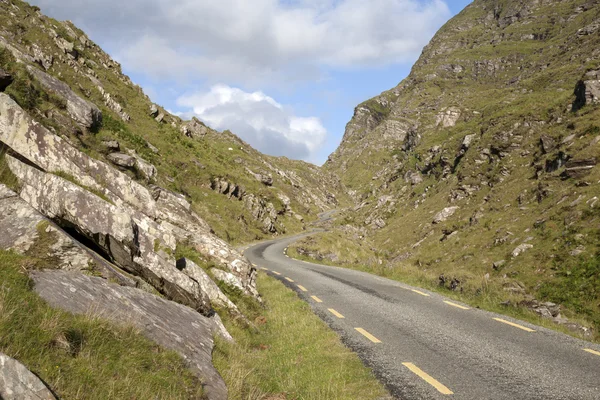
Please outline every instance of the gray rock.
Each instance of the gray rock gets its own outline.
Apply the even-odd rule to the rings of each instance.
[[[594,157],[586,159],[575,159],[567,161],[565,165],[565,170],[562,176],[569,178],[581,178],[591,173],[591,171],[597,164],[597,159]]]
[[[50,69],[54,63],[54,59],[52,55],[49,55],[43,52],[43,51],[38,45],[34,43],[31,47],[31,52],[33,55],[33,61],[44,68],[46,71]]]
[[[77,178],[81,184],[95,189],[103,193],[118,206],[125,207],[129,205],[140,211],[151,218],[155,218],[156,212],[156,205],[149,191],[143,186],[108,164],[94,159],[74,147],[36,122],[15,103],[9,96],[0,93],[0,141],[8,146],[15,152],[42,169],[51,172],[65,172]]]
[[[119,273],[116,269],[97,254],[93,253],[77,242],[19,197],[16,193],[0,184],[0,233],[0,249],[14,251],[23,254],[34,248],[36,252],[36,258],[51,260],[53,267],[66,270],[87,272],[92,267],[107,279],[113,279],[123,285],[134,286],[135,282]]]
[[[142,177],[146,182],[150,182],[156,179],[158,172],[155,166],[145,160],[141,157],[133,150],[128,150],[128,154],[135,159],[134,166],[136,170]]]
[[[69,86],[63,82],[32,66],[28,66],[27,69],[40,83],[46,90],[63,99],[66,103],[67,111],[74,120],[86,128],[92,128],[101,124],[102,120],[102,113],[95,105],[83,99],[73,92]]]
[[[61,171],[77,177],[79,182],[102,193],[120,209],[125,210],[128,214],[150,219],[151,223],[145,224],[163,235],[168,234],[172,241],[170,248],[175,249],[174,240],[187,241],[208,259],[225,268],[240,278],[244,284],[247,294],[260,298],[256,289],[256,271],[242,255],[222,240],[213,235],[208,224],[191,210],[191,205],[181,196],[161,189],[152,193],[148,189],[108,164],[94,159],[83,153],[33,120],[7,95],[0,93],[0,140],[17,153],[45,171],[56,172]]]
[[[154,153],[157,154],[159,154],[159,149],[157,148],[149,142],[146,142],[147,147]]]
[[[495,262],[494,262],[492,266],[494,270],[498,270],[503,267],[506,263],[506,261],[504,260],[500,260]]]
[[[95,243],[112,262],[129,272],[142,278],[170,299],[193,308],[207,315],[213,314],[207,295],[201,291],[197,283],[175,268],[175,260],[161,249],[165,248],[174,251],[176,244],[175,238],[148,217],[141,215],[132,215],[82,188],[57,176],[44,173],[7,155],[7,161],[11,170],[18,177],[21,187],[20,196],[34,208],[49,218],[62,224],[73,226],[79,233]]]
[[[11,400],[55,400],[56,398],[41,380],[27,369],[24,365],[0,352],[0,399]]]
[[[210,272],[215,278],[215,279],[220,281],[232,287],[234,287],[242,291],[245,291],[244,285],[242,283],[236,276],[231,273],[215,268],[211,268]]]
[[[409,183],[414,186],[419,184],[423,182],[423,179],[422,174],[419,173],[414,171],[409,171],[405,174],[404,178],[407,183]]]
[[[181,130],[182,134],[191,138],[203,138],[208,133],[208,129],[201,121],[194,117],[190,122],[186,123],[181,126]]]
[[[164,113],[160,113],[155,119],[157,122],[162,123],[165,117],[165,114]]]
[[[235,304],[231,302],[228,298],[219,288],[202,268],[192,261],[186,258],[182,258],[177,261],[176,267],[199,284],[201,290],[207,294],[212,305],[229,311],[233,316],[241,316],[241,313]],[[243,285],[239,288],[243,291]]]
[[[112,150],[116,152],[120,151],[120,145],[118,141],[113,141],[115,140],[111,141],[102,141],[102,145],[106,148],[110,150]]]
[[[0,92],[3,92],[13,81],[13,76],[8,73],[2,69],[0,67]]]
[[[93,314],[120,324],[125,322],[136,327],[147,337],[163,347],[178,352],[185,359],[193,373],[203,382],[205,391],[209,399],[220,400],[227,400],[227,389],[224,382],[212,364],[213,333],[216,328],[214,320],[206,317],[189,308],[136,289],[123,287],[109,283],[102,279],[61,271],[34,271],[32,275],[36,292],[52,306],[77,314]]]
[[[63,54],[68,54],[74,58],[78,58],[78,53],[76,49],[75,48],[74,43],[70,42],[65,39],[61,37],[56,37],[55,40],[56,45],[65,53]]]
[[[526,244],[522,244],[517,247],[512,251],[512,255],[513,257],[517,257],[526,251],[533,248],[534,246],[530,244],[524,243]]]
[[[159,112],[159,111],[158,107],[154,104],[152,104],[150,108],[150,115],[153,117],[157,117]]]
[[[556,148],[557,144],[555,139],[547,135],[541,135],[540,140],[541,145],[544,153],[547,154],[551,152]]]
[[[433,221],[434,224],[438,224],[445,221],[453,215],[459,208],[458,206],[454,206],[452,207],[448,207],[444,209],[435,215]]]
[[[136,163],[136,159],[132,156],[126,154],[120,153],[112,153],[107,156],[108,160],[114,164],[121,167],[126,168],[132,168],[134,167]]]
[[[461,110],[455,107],[451,107],[444,110],[436,116],[436,126],[441,126],[445,128],[454,127],[456,123],[461,116]]]

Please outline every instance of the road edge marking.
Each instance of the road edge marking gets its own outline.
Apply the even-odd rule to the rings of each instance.
[[[498,318],[492,318],[495,320],[502,323],[509,325],[528,332],[535,332],[535,330],[506,320]]]
[[[407,362],[402,363],[402,365],[409,369],[409,370],[422,379],[432,386],[441,393],[445,395],[450,395],[454,394],[450,389],[419,368],[415,364]]]
[[[452,302],[448,301],[444,301],[444,303],[446,303],[448,305],[465,310],[469,310],[469,308]]]
[[[271,271],[272,273],[276,275],[281,276],[282,274],[276,271]]]
[[[298,284],[297,286],[300,290],[304,292],[308,292],[308,290],[303,286]]]
[[[381,340],[378,339],[374,336],[362,328],[354,328],[355,330],[364,336],[372,342],[375,343],[382,343]]]
[[[328,311],[338,318],[340,319],[344,319],[345,317],[341,314],[335,310],[331,308],[329,308]]]
[[[426,297],[430,297],[430,295],[421,291],[415,289],[411,289],[412,292],[419,294]]]
[[[285,281],[286,280],[291,283],[295,283],[294,282],[291,278],[287,277],[285,277]]]
[[[323,301],[319,298],[318,297],[313,295],[313,296],[310,297],[314,300],[314,301],[318,303],[322,303]]]
[[[590,349],[586,348],[582,350],[584,350],[584,351],[589,353],[592,354],[599,356],[600,356],[600,352]]]

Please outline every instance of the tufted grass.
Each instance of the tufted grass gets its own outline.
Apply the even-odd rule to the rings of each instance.
[[[260,274],[258,280],[258,286],[266,305],[264,309],[257,308],[247,309],[243,304],[239,305],[243,312],[254,320],[257,329],[248,330],[226,322],[227,327],[236,340],[236,345],[218,341],[213,357],[215,365],[224,378],[228,386],[231,400],[288,399],[358,399],[363,400],[385,398],[386,392],[367,367],[362,365],[357,355],[342,345],[338,336],[310,310],[309,305],[299,299],[295,293],[273,278]]]
[[[118,326],[103,320],[87,316],[76,316],[50,307],[32,291],[31,284],[24,267],[29,259],[4,251],[0,251],[0,352],[18,360],[43,379],[60,399],[202,399],[200,382],[186,369],[184,362],[178,354],[163,349],[144,337],[134,328]]]

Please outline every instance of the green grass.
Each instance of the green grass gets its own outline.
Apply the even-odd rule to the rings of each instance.
[[[230,399],[235,400],[269,399],[276,395],[289,399],[354,399],[361,400],[376,399],[386,395],[385,391],[369,370],[360,361],[357,355],[342,345],[338,336],[312,312],[308,304],[300,300],[295,293],[276,280],[259,273],[258,286],[265,302],[266,308],[240,306],[243,312],[255,322],[256,330],[248,330],[226,322],[228,328],[236,340],[235,344],[218,341],[214,356],[215,365],[228,383]]]
[[[28,259],[5,251],[0,251],[0,351],[20,361],[47,383],[60,398],[67,399],[198,399],[202,398],[199,382],[186,368],[184,362],[178,354],[163,349],[144,337],[133,328],[115,325],[106,321],[88,316],[76,316],[50,307],[32,291],[32,285],[23,266],[28,264]]]

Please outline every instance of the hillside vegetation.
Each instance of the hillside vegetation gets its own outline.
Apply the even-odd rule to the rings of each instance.
[[[396,87],[358,106],[341,143],[323,168],[338,175],[356,203],[337,219],[338,230],[299,243],[300,253],[338,265],[352,265],[476,299],[486,297],[496,307],[529,309],[590,338],[590,327],[600,328],[600,204],[599,197],[600,111],[598,92],[600,61],[600,6],[595,1],[579,0],[548,1],[476,0],[437,33],[407,77]],[[565,317],[585,320],[584,327],[568,323]]]

